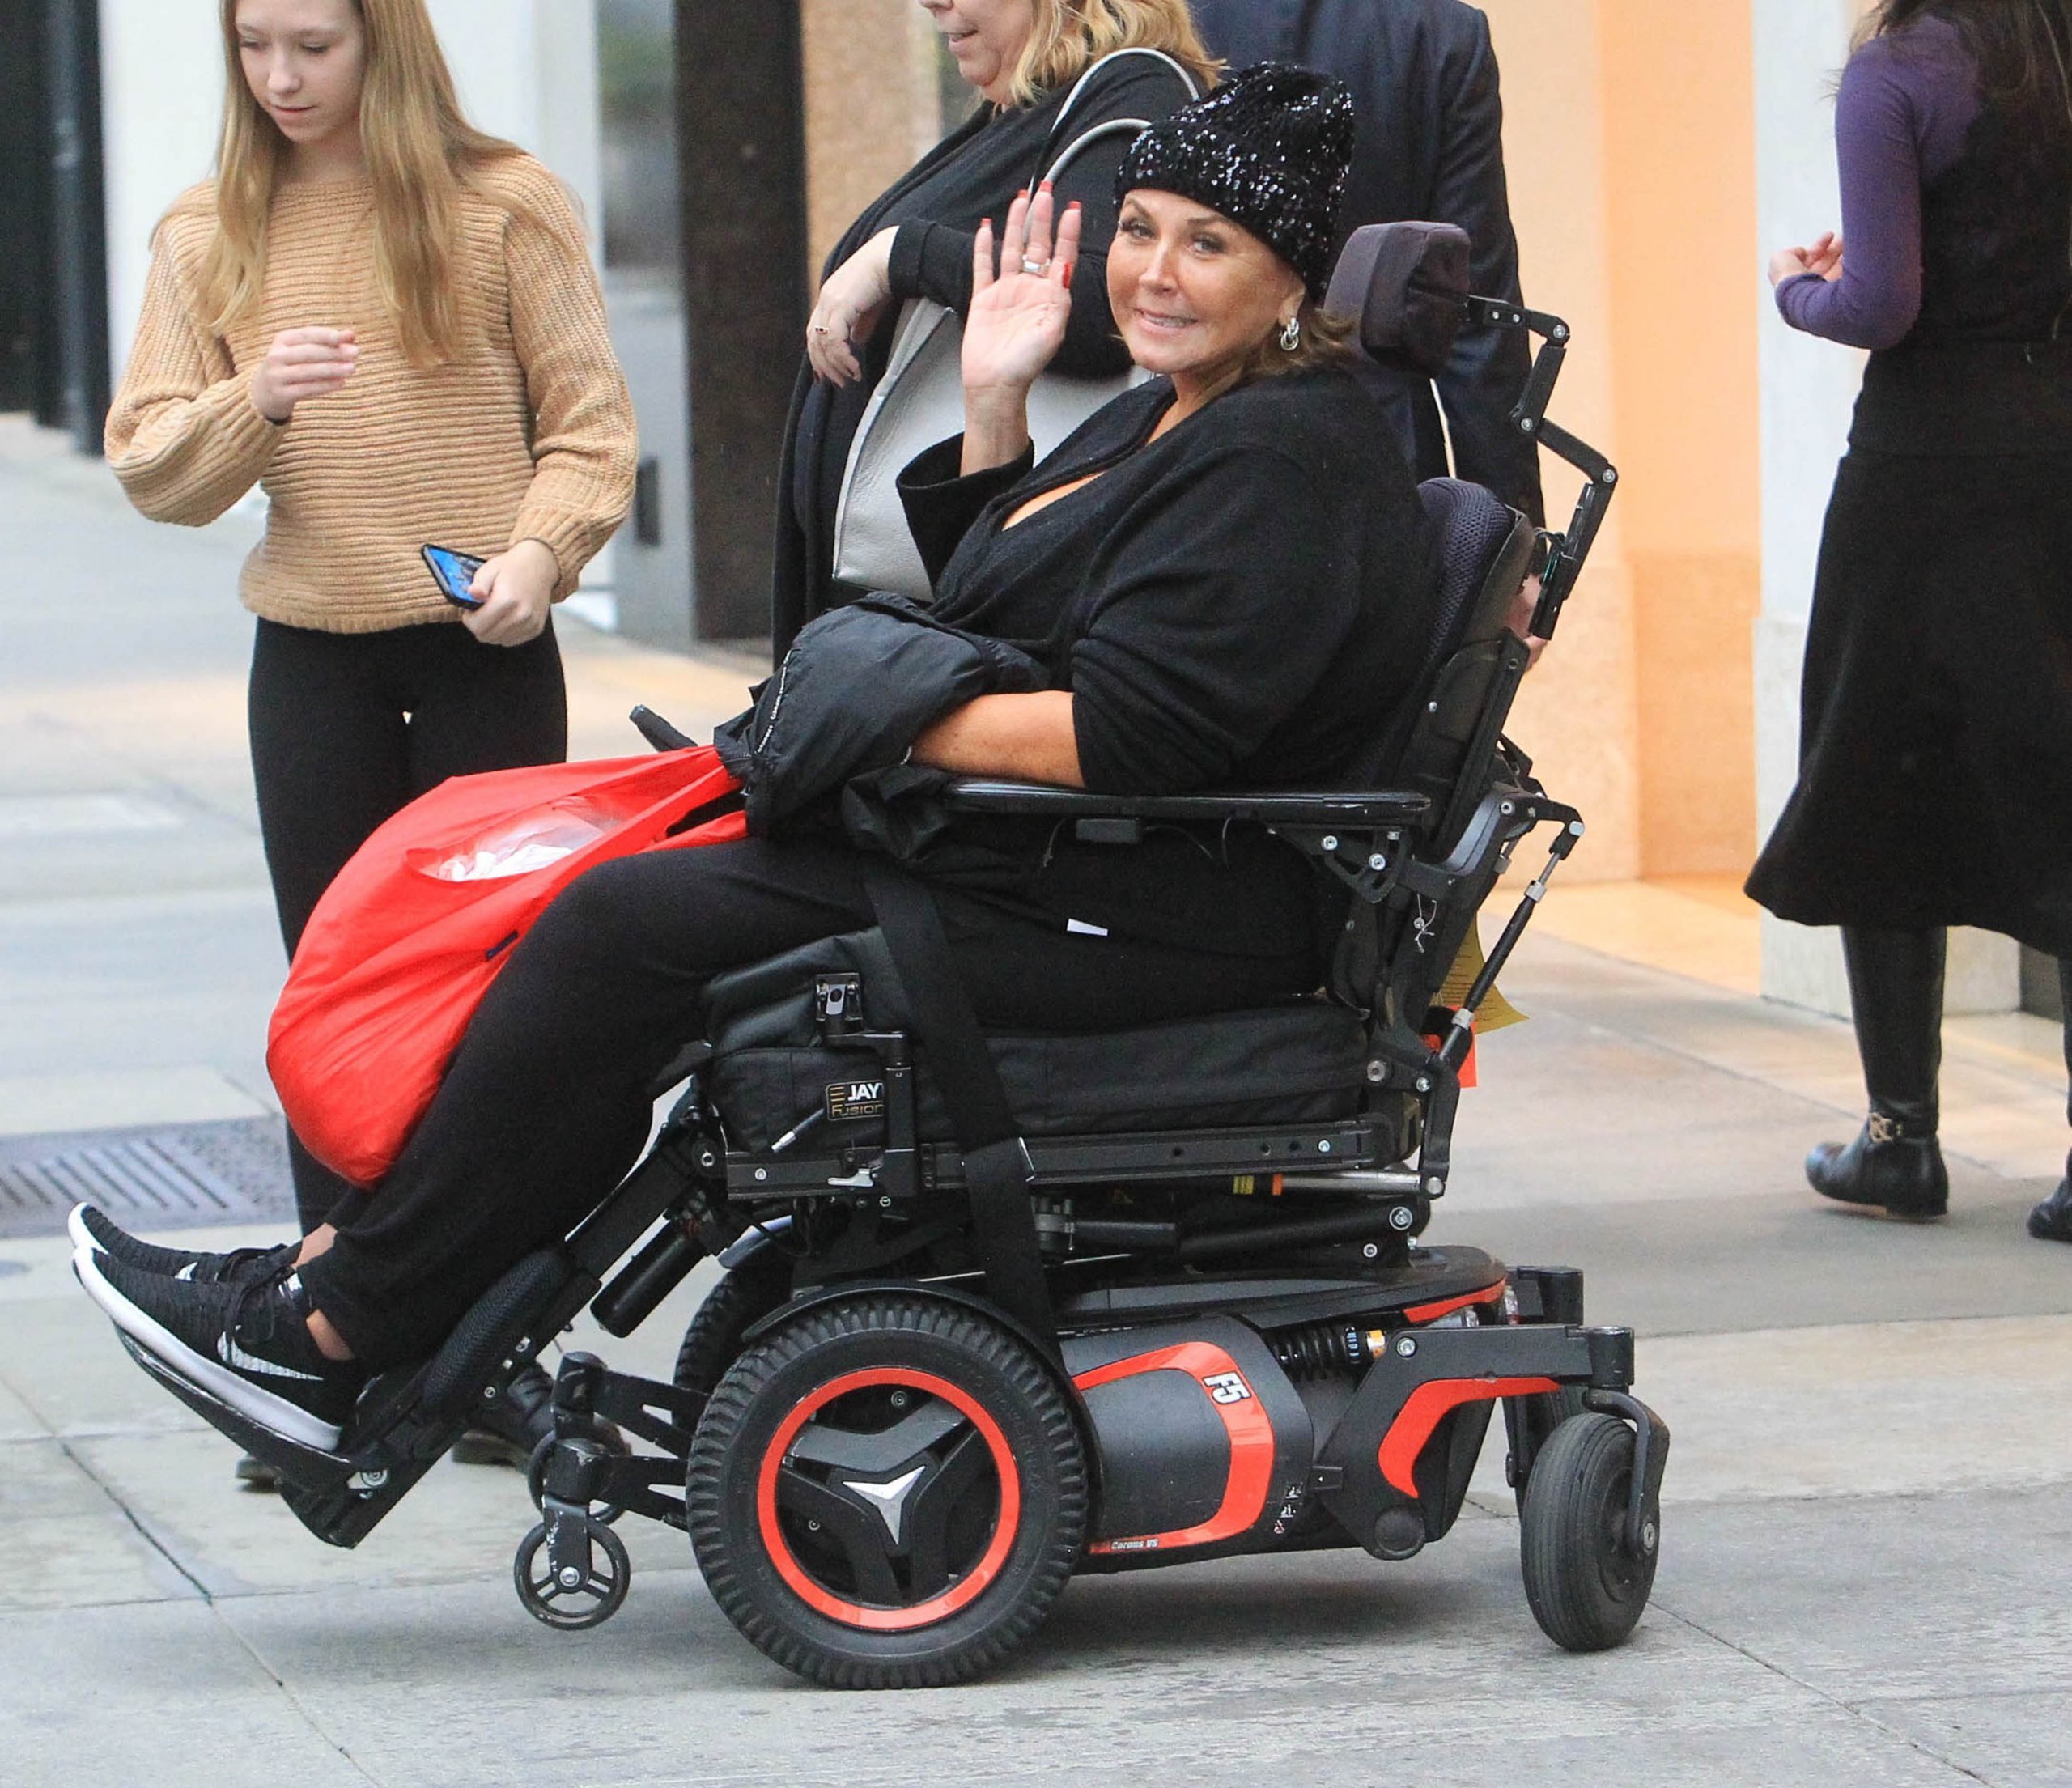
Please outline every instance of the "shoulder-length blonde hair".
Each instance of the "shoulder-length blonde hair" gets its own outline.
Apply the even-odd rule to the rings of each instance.
[[[1186,0],[1034,0],[1035,26],[1014,74],[1011,90],[1015,103],[1023,105],[1069,85],[1098,58],[1121,49],[1144,48],[1163,52],[1184,66],[1204,91],[1215,84],[1221,66],[1208,52],[1195,27]]]
[[[479,192],[484,169],[522,154],[516,146],[478,130],[466,121],[423,0],[350,0],[363,23],[366,41],[359,129],[375,199],[374,258],[380,291],[397,323],[405,354],[413,366],[431,366],[454,359],[463,346],[461,316],[453,275],[462,192]],[[239,53],[236,0],[222,0],[220,11],[227,68],[226,104],[217,160],[215,204],[218,226],[201,269],[201,295],[215,333],[225,333],[260,303],[266,270],[266,226],[286,140],[250,91]]]

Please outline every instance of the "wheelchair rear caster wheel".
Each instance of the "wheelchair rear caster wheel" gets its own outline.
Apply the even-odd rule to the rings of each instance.
[[[940,1686],[969,1679],[998,1662],[1034,1632],[1072,1574],[1087,1518],[1087,1474],[1076,1426],[1056,1380],[1024,1344],[979,1314],[921,1297],[865,1293],[809,1310],[745,1351],[708,1403],[687,1462],[687,1514],[697,1557],[715,1601],[744,1635],[779,1663],[822,1686],[860,1688]]]
[[[577,1512],[539,1523],[521,1541],[514,1560],[513,1574],[519,1599],[528,1612],[544,1624],[560,1630],[588,1630],[609,1619],[624,1603],[630,1583],[631,1564],[626,1546],[609,1527]]]
[[[1628,1532],[1635,1446],[1633,1431],[1613,1416],[1584,1412],[1561,1422],[1539,1453],[1529,1476],[1521,1520],[1522,1569],[1530,1606],[1543,1631],[1564,1649],[1581,1653],[1610,1649],[1628,1638],[1649,1600],[1659,1557],[1659,1513],[1650,1507],[1639,1545],[1629,1547]]]

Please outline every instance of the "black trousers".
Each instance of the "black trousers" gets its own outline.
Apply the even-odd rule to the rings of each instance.
[[[873,922],[859,854],[837,845],[754,842],[635,857],[601,865],[567,889],[516,951],[479,1009],[438,1095],[389,1177],[343,1225],[334,1247],[302,1272],[312,1300],[363,1360],[379,1368],[427,1354],[495,1279],[532,1248],[571,1231],[631,1166],[649,1132],[652,1082],[701,1028],[701,991],[714,975]],[[1318,985],[1323,966],[1312,951],[1283,958],[1219,957],[1119,937],[1090,937],[960,894],[940,896],[945,929],[982,1021],[1043,1031],[1114,1028],[1268,1003]]]
[[[551,626],[537,639],[516,648],[482,646],[463,626],[427,624],[359,635],[341,635],[258,621],[248,689],[248,723],[263,843],[283,941],[291,959],[314,908],[337,874],[372,832],[407,804],[450,776],[562,761],[567,755],[567,707],[562,664]],[[299,1220],[305,1233],[320,1225],[353,1188],[312,1158],[290,1132],[289,1146]]]

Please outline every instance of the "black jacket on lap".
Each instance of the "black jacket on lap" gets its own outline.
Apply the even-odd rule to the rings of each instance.
[[[1508,205],[1498,72],[1485,15],[1460,0],[1190,0],[1204,36],[1214,53],[1239,69],[1266,60],[1292,62],[1334,75],[1351,87],[1360,119],[1353,168],[1340,218],[1342,239],[1362,225],[1409,220],[1446,222],[1464,228],[1472,241],[1471,282],[1475,293],[1521,303],[1518,248]],[[1452,435],[1455,474],[1485,485],[1538,524],[1544,519],[1536,447],[1508,423],[1529,374],[1529,350],[1522,335],[1477,331],[1463,333],[1437,385],[1407,365],[1374,376],[1395,427],[1420,479],[1447,474],[1446,434]]]
[[[746,818],[751,834],[767,836],[859,775],[899,765],[915,737],[940,717],[984,694],[1036,690],[1047,686],[1042,669],[1014,647],[946,626],[904,597],[877,593],[823,617],[802,631],[772,677],[753,690],[754,707],[715,730],[713,742],[723,762],[745,787]]]

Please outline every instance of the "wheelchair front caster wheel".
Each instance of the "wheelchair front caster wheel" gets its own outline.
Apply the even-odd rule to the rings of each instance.
[[[1533,1463],[1523,1501],[1521,1524],[1522,1572],[1531,1612],[1547,1635],[1566,1650],[1586,1652],[1608,1650],[1628,1638],[1649,1600],[1659,1557],[1659,1513],[1650,1507],[1638,1544],[1629,1545],[1628,1531],[1635,1449],[1633,1431],[1614,1416],[1586,1412],[1571,1416],[1556,1428]]]
[[[537,1524],[520,1544],[513,1564],[514,1580],[520,1603],[537,1620],[558,1630],[579,1631],[597,1627],[615,1614],[626,1599],[631,1567],[625,1544],[609,1526],[578,1513]]]
[[[558,1440],[554,1434],[544,1435],[532,1450],[527,1470],[528,1491],[535,1509],[545,1514],[549,1466]],[[589,1503],[588,1513],[592,1519],[609,1526],[615,1524],[625,1512],[623,1506],[600,1499]],[[627,1456],[631,1450],[622,1437],[614,1434],[598,1437],[592,1444],[603,1452],[619,1457]]]

